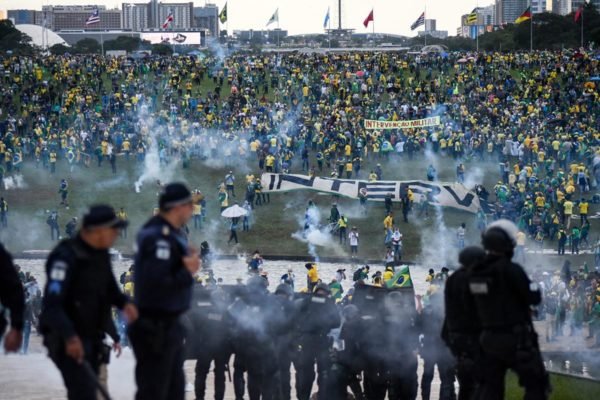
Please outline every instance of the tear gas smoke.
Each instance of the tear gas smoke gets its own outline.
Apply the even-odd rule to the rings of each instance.
[[[20,174],[15,174],[17,175],[10,176],[3,178],[4,187],[6,190],[23,189],[27,188],[28,186],[24,180],[23,176]]]

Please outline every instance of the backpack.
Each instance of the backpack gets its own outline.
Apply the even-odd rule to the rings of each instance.
[[[355,282],[359,280],[360,280],[361,276],[362,269],[360,268],[356,270],[353,275],[353,281]]]

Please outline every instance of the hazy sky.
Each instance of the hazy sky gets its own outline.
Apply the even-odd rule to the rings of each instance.
[[[437,30],[447,30],[450,35],[456,35],[456,29],[460,24],[460,16],[469,12],[476,6],[486,6],[492,4],[494,0],[442,0],[343,0],[343,19],[344,27],[356,29],[356,32],[372,32],[372,25],[365,29],[362,23],[373,7],[375,19],[375,31],[413,36],[418,31],[411,31],[410,26],[426,8],[426,18],[437,19]],[[324,18],[328,7],[331,7],[331,27],[337,27],[337,0],[228,0],[229,29],[264,29],[275,9],[279,8],[280,27],[287,30],[292,34],[322,32]],[[58,1],[34,0],[0,0],[0,8],[12,9],[19,8],[41,9],[42,4],[94,4],[105,5],[109,8],[120,7],[122,1],[112,0],[62,0]],[[225,0],[213,0],[208,3],[215,3],[221,8],[225,4]],[[204,0],[194,0],[195,7],[205,4]],[[273,24],[268,28],[275,28],[277,24]],[[164,1],[168,3],[177,1]]]

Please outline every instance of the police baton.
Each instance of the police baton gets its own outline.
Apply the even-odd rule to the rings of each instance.
[[[111,400],[111,398],[108,392],[105,387],[101,384],[96,374],[93,370],[91,366],[88,361],[84,360],[82,364],[83,369],[88,376],[88,378],[92,380],[95,385],[98,389],[100,393],[105,400]]]

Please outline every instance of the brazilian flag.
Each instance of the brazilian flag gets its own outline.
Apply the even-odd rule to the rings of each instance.
[[[387,288],[408,287],[413,287],[412,279],[411,278],[410,271],[408,266],[404,266],[395,273],[394,276],[385,283]]]
[[[227,20],[227,4],[226,2],[222,10],[219,15],[220,22],[224,24]]]

